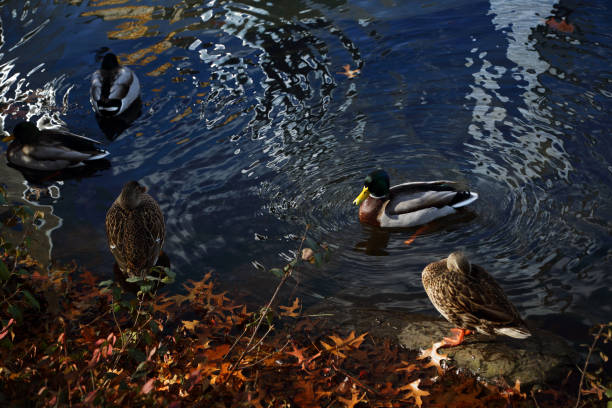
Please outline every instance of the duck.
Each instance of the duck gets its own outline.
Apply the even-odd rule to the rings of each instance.
[[[384,228],[406,228],[419,226],[440,218],[457,212],[458,208],[465,206],[475,201],[478,197],[478,193],[457,189],[455,182],[442,180],[419,182],[408,182],[390,187],[390,180],[386,171],[379,169],[368,174],[365,179],[363,190],[352,203],[359,206],[359,219],[362,223]]]
[[[121,192],[107,212],[105,222],[106,233],[109,247],[121,272],[130,277],[142,277],[149,273],[150,268],[155,265],[161,252],[165,238],[165,223],[163,214],[158,204],[152,196],[147,193],[147,188],[136,181],[128,181],[123,187]]]
[[[40,171],[54,171],[74,167],[82,166],[87,162],[102,159],[110,153],[103,149],[101,142],[79,135],[75,134],[63,129],[38,129],[36,125],[30,122],[24,121],[19,123],[14,127],[13,134],[14,139],[8,147],[6,152],[8,161],[15,166]]]
[[[140,96],[140,86],[138,78],[132,70],[119,64],[118,60],[115,54],[111,53],[107,53],[103,58],[100,69],[94,72],[90,91],[92,104],[96,114],[103,116],[116,116],[120,115],[128,109]]]
[[[459,250],[450,254],[447,258],[428,264],[422,272],[422,282],[429,299],[440,314],[457,328],[451,329],[452,337],[446,338],[442,341],[443,346],[455,346],[462,343],[466,335],[476,332],[488,335],[503,335],[519,339],[524,339],[532,335],[515,307],[506,296],[503,290],[485,269],[469,262],[465,254]]]

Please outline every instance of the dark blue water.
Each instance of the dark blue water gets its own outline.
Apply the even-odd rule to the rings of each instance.
[[[561,3],[571,11],[572,34],[547,28],[544,22],[553,12],[554,1],[499,0],[481,1],[240,1],[0,1],[2,33],[0,52],[0,118],[5,134],[23,117],[65,126],[107,143],[111,167],[82,178],[48,182],[35,203],[51,205],[62,225],[52,231],[53,259],[78,262],[105,278],[111,275],[112,257],[107,249],[103,225],[106,211],[127,180],[136,179],[146,184],[165,212],[168,233],[165,247],[180,280],[197,279],[212,269],[221,286],[261,304],[277,284],[273,275],[254,266],[282,267],[297,247],[306,223],[311,225],[309,236],[330,246],[330,257],[322,266],[301,269],[297,294],[310,304],[327,297],[345,307],[362,306],[416,312],[434,312],[421,286],[420,273],[425,265],[459,248],[494,275],[523,314],[532,318],[566,314],[587,325],[608,319],[612,312],[612,205],[612,146],[608,139],[612,122],[611,7],[606,0]],[[385,167],[394,181],[456,179],[479,193],[481,199],[460,214],[434,223],[410,245],[403,244],[416,230],[385,232],[360,225],[352,201],[361,190],[364,175],[376,167]],[[108,48],[138,74],[142,87],[142,116],[112,141],[99,129],[88,100],[90,77]],[[338,73],[347,64],[362,71],[352,80]],[[16,196],[31,185],[17,183]],[[3,163],[0,174],[13,174]]]

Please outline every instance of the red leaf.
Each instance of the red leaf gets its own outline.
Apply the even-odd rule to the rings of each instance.
[[[145,383],[141,389],[140,393],[143,394],[147,394],[151,392],[153,388],[153,385],[155,381],[155,378],[151,378]]]

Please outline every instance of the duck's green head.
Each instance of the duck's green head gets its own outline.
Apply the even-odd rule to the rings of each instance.
[[[390,185],[389,176],[384,170],[380,169],[372,172],[365,178],[364,184],[364,188],[360,194],[353,202],[356,206],[360,204],[370,195],[377,198],[381,198],[387,196],[389,193]]]
[[[23,144],[34,144],[38,141],[39,132],[38,128],[33,123],[24,121],[19,123],[15,126],[13,130],[13,134],[14,138]]]
[[[115,54],[111,53],[107,53],[104,57],[102,61],[101,68],[103,70],[113,70],[119,67],[118,59],[117,58]]]

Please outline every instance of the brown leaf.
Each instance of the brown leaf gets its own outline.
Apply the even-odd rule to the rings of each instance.
[[[347,408],[354,408],[354,406],[360,402],[366,402],[367,400],[365,399],[366,393],[364,392],[362,396],[359,396],[359,391],[354,388],[350,391],[352,392],[352,396],[351,400],[340,397],[337,397],[338,401],[344,403]]]
[[[344,72],[338,72],[338,74],[344,75],[348,77],[350,79],[354,78],[360,73],[360,69],[351,70],[349,64],[345,64],[347,65],[343,65]]]
[[[431,348],[425,350],[421,350],[421,352],[417,359],[420,360],[430,357],[430,362],[423,367],[427,368],[433,366],[435,366],[440,376],[444,371],[441,366],[440,362],[444,359],[448,359],[448,355],[440,354],[436,351],[445,343],[441,340],[440,342],[434,343]]]
[[[284,311],[279,314],[282,316],[295,317],[299,317],[300,315],[299,310],[297,309],[301,309],[299,301],[299,298],[296,298],[291,306],[287,307],[288,306],[280,306],[278,307]],[[298,312],[295,311],[298,310]]]
[[[414,398],[417,406],[420,407],[422,406],[422,401],[421,397],[430,395],[430,393],[419,389],[418,386],[422,380],[418,379],[403,387],[399,388],[399,391],[404,391],[408,390],[409,392],[404,395],[403,399],[406,400],[410,398]]]
[[[200,322],[199,320],[195,320],[189,321],[183,320],[182,323],[184,328],[187,330],[195,333],[196,328]]]

